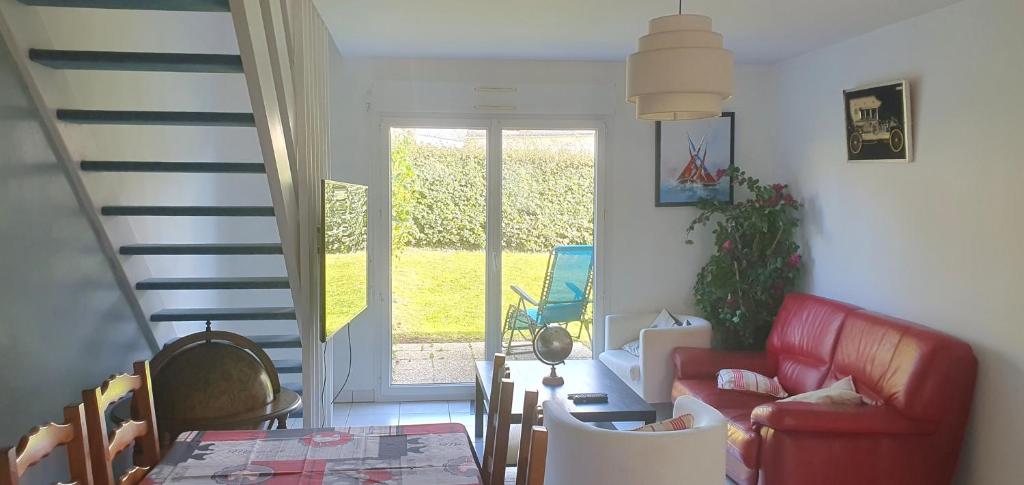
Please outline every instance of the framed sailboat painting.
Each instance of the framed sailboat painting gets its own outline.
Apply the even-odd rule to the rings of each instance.
[[[735,113],[726,111],[720,117],[696,120],[665,122],[656,122],[655,150],[656,160],[655,181],[656,207],[692,206],[703,200],[709,199],[722,202],[733,203],[733,188],[726,170],[734,164],[734,141]]]

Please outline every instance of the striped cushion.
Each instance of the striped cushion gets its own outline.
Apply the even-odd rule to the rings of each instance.
[[[755,372],[739,369],[721,369],[717,375],[717,383],[719,389],[728,390],[734,390],[759,394],[764,394],[780,398],[784,398],[789,395],[783,388],[777,378],[769,378]]]
[[[676,431],[693,428],[694,418],[693,414],[684,414],[679,416],[666,420],[646,425],[634,429],[631,431],[648,432],[653,432]]]

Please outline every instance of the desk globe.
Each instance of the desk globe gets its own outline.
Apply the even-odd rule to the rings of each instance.
[[[226,343],[210,341],[194,345],[170,357],[154,378],[154,399],[161,418],[178,419],[197,419],[236,415],[267,404],[273,400],[274,391],[268,374],[258,359],[243,349]]]
[[[573,344],[572,336],[563,326],[549,325],[540,330],[534,338],[533,347],[534,353],[541,362],[551,366],[551,373],[542,379],[543,385],[554,386],[560,386],[564,384],[564,379],[556,373],[555,366],[562,363],[571,355]]]
[[[295,392],[281,387],[277,372],[270,357],[251,340],[235,333],[210,330],[208,323],[207,330],[183,337],[164,348],[151,360],[154,400],[159,429],[164,440],[173,439],[178,433],[194,430],[260,429],[264,422],[271,426],[276,419],[280,428],[284,427],[288,414],[301,408],[301,399]]]

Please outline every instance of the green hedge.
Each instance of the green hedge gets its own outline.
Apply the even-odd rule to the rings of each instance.
[[[462,148],[416,144],[411,136],[399,135],[392,142],[392,179],[393,243],[397,250],[403,247],[474,250],[483,248],[485,243],[486,205],[485,148],[469,144]],[[503,164],[503,243],[506,250],[527,252],[546,251],[559,244],[589,244],[592,240],[594,171],[592,154],[584,151],[521,147],[517,144],[505,148]],[[329,240],[328,248],[349,249],[343,241]]]

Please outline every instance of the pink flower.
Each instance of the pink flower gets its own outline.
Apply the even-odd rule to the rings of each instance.
[[[796,201],[793,197],[793,196],[789,194],[785,194],[783,198],[783,202],[787,205],[796,206]]]
[[[772,190],[778,194],[782,193],[785,189],[787,186],[783,184],[776,183],[771,186]]]
[[[795,268],[800,266],[802,262],[802,258],[800,254],[795,253],[789,257],[787,261],[787,264],[792,267]]]
[[[726,254],[731,253],[732,250],[734,245],[732,241],[733,240],[726,240],[721,246],[721,252],[726,253]]]
[[[777,207],[781,199],[778,195],[774,195],[764,203],[769,207]]]
[[[719,179],[723,178],[726,174],[727,173],[726,169],[718,169],[715,174],[716,181],[718,179]]]

